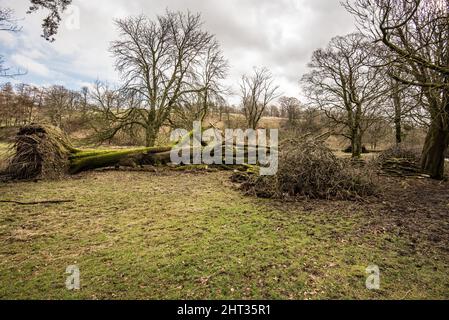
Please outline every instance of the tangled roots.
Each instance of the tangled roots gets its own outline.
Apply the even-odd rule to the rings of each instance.
[[[21,128],[15,138],[13,147],[14,149],[13,155],[10,159],[5,173],[11,178],[23,180],[41,178],[56,178],[60,177],[66,173],[68,168],[68,158],[71,152],[75,150],[72,146],[68,138],[60,129],[46,125],[31,124]]]

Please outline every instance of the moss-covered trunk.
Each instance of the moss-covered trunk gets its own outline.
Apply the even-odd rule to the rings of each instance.
[[[185,139],[191,139],[193,132],[191,132],[172,145],[161,147],[146,147],[127,149],[89,150],[82,150],[73,147],[68,137],[60,130],[52,127],[35,124],[21,128],[15,142],[15,152],[6,171],[9,178],[18,179],[52,178],[56,176],[62,176],[67,173],[75,174],[84,171],[100,168],[115,166],[133,167],[137,166],[170,163],[173,149],[180,145],[184,145]],[[237,158],[247,160],[249,151],[253,146],[244,145],[237,147],[232,147],[232,155],[235,164]],[[189,147],[188,143],[184,150],[178,149],[178,153],[183,150],[183,154],[190,153],[189,159],[193,159],[193,154],[199,149]],[[213,157],[215,148],[209,149],[204,145],[200,147],[200,153],[206,152]],[[218,148],[222,147],[222,158],[225,154],[225,145],[217,145]],[[191,164],[187,161],[180,164]]]
[[[117,150],[91,150],[79,151],[71,154],[69,158],[70,164],[70,173],[74,174],[83,171],[99,168],[118,165],[125,163],[128,165],[138,165],[154,163],[165,163],[169,161],[170,157],[170,151],[172,147],[152,147]]]

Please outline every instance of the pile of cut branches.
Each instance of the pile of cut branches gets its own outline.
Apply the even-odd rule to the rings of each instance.
[[[413,177],[415,176],[422,177],[420,166],[419,164],[420,160],[420,155],[419,151],[405,148],[400,146],[396,146],[382,152],[379,156],[376,161],[379,168],[382,174],[391,176],[404,177]]]
[[[353,199],[374,194],[376,189],[371,176],[366,170],[362,171],[354,168],[346,161],[337,158],[332,151],[320,141],[310,139],[302,142],[289,140],[282,142],[280,148],[278,174],[271,176],[261,176],[254,174],[237,173],[232,177],[233,181],[241,183],[240,188],[249,194],[265,198],[291,198],[300,197],[334,199]]]

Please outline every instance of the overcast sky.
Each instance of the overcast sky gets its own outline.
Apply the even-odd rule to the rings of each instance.
[[[188,10],[201,13],[204,21],[204,28],[215,34],[230,65],[230,70],[227,82],[237,92],[239,80],[242,74],[251,72],[254,66],[266,66],[271,70],[285,95],[301,97],[298,82],[304,71],[314,49],[325,46],[333,36],[346,34],[355,30],[353,18],[340,6],[340,0],[165,0],[73,0],[73,6],[65,15],[55,42],[50,44],[40,37],[41,32],[42,14],[26,15],[29,0],[0,0],[0,6],[14,9],[17,17],[21,18],[20,23],[23,28],[21,32],[14,34],[0,31],[0,54],[3,54],[9,66],[15,66],[28,71],[27,75],[19,77],[16,81],[40,85],[61,84],[71,88],[77,89],[98,79],[114,83],[119,82],[119,76],[113,66],[113,59],[108,51],[109,42],[117,38],[117,32],[112,19],[134,15],[143,14],[153,17],[158,14],[163,14],[166,9],[175,10]],[[232,102],[237,101],[235,97],[229,97]]]

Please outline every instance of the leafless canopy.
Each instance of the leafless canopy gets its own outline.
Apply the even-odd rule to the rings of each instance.
[[[223,57],[218,44],[214,36],[202,30],[201,16],[197,14],[166,11],[165,16],[159,16],[153,21],[144,16],[132,17],[116,21],[120,34],[120,39],[112,43],[111,50],[116,59],[116,68],[121,74],[124,83],[123,87],[129,94],[136,94],[143,99],[141,108],[134,109],[131,118],[145,128],[147,136],[147,144],[153,144],[160,127],[166,122],[174,108],[189,94],[199,94],[204,104],[208,103],[210,97],[219,94],[221,90],[220,81],[226,76],[227,68],[227,62]]]
[[[0,31],[12,32],[16,32],[21,30],[17,23],[17,19],[14,17],[14,13],[12,9],[6,8],[0,8]],[[23,74],[23,73],[19,71],[13,73],[9,67],[5,66],[5,62],[3,57],[0,53],[0,77],[11,77]]]
[[[309,65],[312,70],[301,79],[309,101],[323,110],[328,118],[333,121],[337,128],[344,128],[342,134],[356,144],[353,149],[354,156],[359,156],[362,135],[372,123],[383,102],[386,90],[384,77],[381,69],[372,67],[378,63],[374,50],[374,46],[359,32],[342,37],[336,37],[332,39],[327,48],[316,50]]]
[[[287,115],[289,123],[291,124],[297,119],[300,109],[300,102],[297,98],[293,97],[284,97],[286,96],[279,98],[279,103],[283,113]]]
[[[391,61],[395,62],[395,68],[400,68],[403,74],[416,74],[416,68],[430,72],[435,72],[445,77],[449,77],[449,48],[446,43],[449,36],[449,2],[445,0],[410,0],[406,1],[400,0],[357,0],[353,3],[348,1],[345,6],[356,18],[361,30],[372,36],[373,40],[383,43],[394,55]],[[405,83],[434,88],[449,87],[447,82],[421,80],[416,78],[412,80],[398,76],[396,71],[396,78]]]
[[[279,97],[279,86],[274,84],[274,79],[271,73],[267,68],[263,67],[264,68],[255,68],[253,73],[251,76],[243,75],[240,86],[241,92],[242,104],[245,117],[250,128],[255,130],[263,114],[270,102]]]
[[[17,19],[14,17],[14,13],[12,9],[8,8],[0,8],[0,31],[9,31],[13,32],[21,30],[17,23]]]

